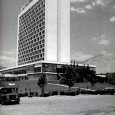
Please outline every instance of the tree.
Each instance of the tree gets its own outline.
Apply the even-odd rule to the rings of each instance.
[[[63,74],[61,79],[60,82],[64,84],[69,86],[69,91],[70,93],[70,88],[74,85],[77,75],[76,70],[75,72],[75,67],[72,65],[66,65],[62,67]]]
[[[38,80],[37,84],[41,89],[41,93],[43,97],[44,91],[44,87],[46,86],[47,82],[47,78],[45,73],[42,73]]]
[[[96,83],[96,75],[94,70],[90,70],[89,77],[89,82],[90,82],[92,86],[92,90],[93,88]]]

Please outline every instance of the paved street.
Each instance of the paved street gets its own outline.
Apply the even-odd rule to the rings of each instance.
[[[107,95],[108,96],[103,95],[99,96],[101,95],[92,96],[94,95],[79,95],[74,97],[64,96],[54,96],[45,98],[39,97],[27,98],[29,97],[21,98],[21,101],[19,105],[0,105],[0,115],[115,115],[115,96]]]

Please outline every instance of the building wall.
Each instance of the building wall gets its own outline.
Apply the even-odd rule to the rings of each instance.
[[[58,0],[58,61],[61,62],[70,62],[70,0]]]
[[[45,44],[45,0],[33,0],[21,13],[19,16],[19,21],[18,38],[18,65],[22,65],[25,64],[39,61],[44,60]]]
[[[45,40],[46,39],[45,43],[46,45],[45,59],[48,61],[66,62],[69,63],[70,61],[70,0],[46,0],[46,16],[45,14],[46,20],[46,36]]]
[[[22,10],[18,17],[18,65],[22,65],[35,62],[42,61],[42,60],[46,61],[61,62],[65,62],[69,63],[70,61],[70,0],[34,0],[30,3],[27,3],[26,6],[27,7],[23,6]]]
[[[45,36],[46,34],[45,43],[45,60],[48,61],[56,61],[57,63],[57,0],[44,0],[46,1],[45,12],[45,18],[46,16],[45,21],[46,22],[45,29],[46,31]]]

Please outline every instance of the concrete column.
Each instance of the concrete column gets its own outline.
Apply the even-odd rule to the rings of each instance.
[[[70,63],[70,0],[57,0],[58,4],[58,9],[57,7],[58,11],[58,62],[63,62]]]

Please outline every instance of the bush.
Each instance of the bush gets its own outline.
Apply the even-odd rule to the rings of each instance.
[[[85,90],[81,90],[81,94],[87,94],[87,91]]]
[[[28,95],[28,97],[33,97],[33,95]]]
[[[46,97],[51,96],[50,92],[45,92],[43,95],[43,97]]]
[[[91,92],[91,94],[95,94],[106,95],[114,95],[115,91],[111,91],[103,90],[99,90]]]
[[[67,92],[61,91],[60,94],[61,95],[74,96],[79,94],[79,92]]]
[[[19,97],[22,97],[22,93],[19,93]]]
[[[19,97],[25,97],[25,94],[21,92],[19,93]]]
[[[30,95],[34,95],[34,92],[30,92]]]
[[[60,91],[60,95],[66,95],[64,91]]]
[[[26,98],[28,95],[28,93],[26,91],[24,95]]]
[[[80,91],[78,89],[76,92],[76,95],[79,95]]]
[[[29,92],[28,95],[28,97],[33,97],[34,96],[34,92]]]
[[[38,96],[38,92],[35,92],[35,96]]]
[[[76,94],[76,92],[66,92],[66,95],[69,96],[75,96]]]
[[[115,92],[114,91],[110,91],[110,95],[114,95]]]
[[[52,96],[57,95],[58,95],[58,91],[53,91],[51,94]]]

